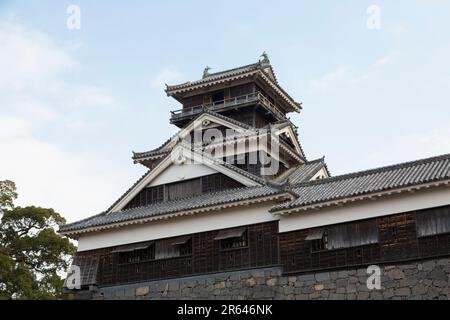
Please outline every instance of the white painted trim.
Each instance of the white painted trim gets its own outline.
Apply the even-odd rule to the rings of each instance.
[[[166,184],[192,179],[208,175],[214,174],[218,172],[205,165],[199,164],[180,164],[178,165],[173,165],[168,167],[150,182],[146,187],[148,187]]]
[[[165,238],[208,231],[266,222],[275,221],[279,219],[272,216],[268,210],[274,204],[266,202],[245,207],[237,208],[235,207],[227,209],[217,210],[193,216],[184,216],[177,219],[155,221],[150,223],[130,225],[125,227],[83,234],[78,239],[78,251],[83,251],[139,242]]]
[[[382,198],[371,198],[374,200],[369,200],[350,203],[340,206],[336,206],[315,210],[311,209],[300,214],[286,215],[280,217],[279,228],[281,232],[285,232],[340,223],[378,217],[406,212],[441,206],[450,205],[450,188],[445,187],[439,188],[431,188],[415,192],[409,192],[398,194],[391,194],[391,196],[386,196]]]

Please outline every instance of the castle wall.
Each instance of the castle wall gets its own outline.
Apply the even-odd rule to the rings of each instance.
[[[366,268],[354,268],[316,273],[309,273],[292,276],[283,276],[279,267],[247,270],[149,282],[102,288],[95,292],[84,292],[77,295],[78,299],[97,299],[101,300],[120,299],[257,299],[287,299],[310,300],[330,299],[337,300],[361,300],[404,299],[418,300],[431,299],[450,299],[450,258],[417,261],[401,264],[393,264],[381,266],[381,289],[371,289],[366,286],[369,275]]]

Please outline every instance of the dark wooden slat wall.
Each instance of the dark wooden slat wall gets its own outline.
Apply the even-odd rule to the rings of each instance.
[[[450,255],[450,233],[418,237],[416,221],[418,215],[431,215],[438,210],[442,213],[442,209],[450,215],[450,206],[442,207],[393,215],[360,221],[347,223],[344,225],[356,225],[360,228],[364,228],[368,221],[375,221],[378,229],[378,242],[349,248],[344,248],[312,252],[311,242],[305,239],[313,228],[283,233],[278,233],[278,221],[251,225],[247,226],[247,246],[241,248],[227,249],[222,249],[219,241],[214,240],[218,230],[192,234],[189,244],[191,253],[168,259],[143,261],[135,263],[119,263],[119,254],[111,252],[117,248],[115,247],[77,253],[78,261],[81,256],[98,257],[99,261],[97,277],[97,285],[111,285],[192,275],[227,271],[258,267],[281,265],[285,274],[299,274],[313,271],[337,269],[374,264],[391,263]],[[154,257],[154,253],[147,253],[146,257]],[[160,240],[166,241],[173,238]]]
[[[192,246],[191,253],[172,258],[156,260],[151,260],[134,263],[119,263],[120,253],[113,253],[115,247],[78,253],[77,255],[99,256],[99,265],[97,279],[99,285],[109,285],[191,275],[259,267],[279,265],[278,252],[278,222],[269,222],[247,226],[247,247],[224,250],[220,248],[220,241],[213,240],[219,231],[212,231],[192,234],[190,242]],[[171,241],[171,237],[159,241]],[[145,256],[152,256],[150,253]]]
[[[311,248],[311,242],[305,239],[311,229],[288,232],[279,234],[281,263],[285,273],[304,273],[312,271],[349,267],[373,264],[380,264],[450,255],[450,233],[421,237],[417,236],[416,215],[430,215],[437,211],[446,210],[450,216],[450,206],[442,207],[393,215],[362,221],[348,223],[344,225],[363,224],[371,220],[375,220],[378,227],[378,243],[353,247],[313,252]]]
[[[141,191],[125,206],[125,210],[133,208],[146,206],[165,201],[181,199],[196,196],[205,193],[226,190],[243,186],[238,182],[220,173],[218,173],[193,179],[162,185],[145,188]]]

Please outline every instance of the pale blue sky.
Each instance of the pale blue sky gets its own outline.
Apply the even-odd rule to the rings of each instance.
[[[169,111],[180,107],[177,102],[165,96],[163,82],[171,84],[199,78],[206,64],[216,71],[255,62],[264,50],[268,52],[280,83],[304,108],[301,115],[290,115],[299,128],[300,138],[308,158],[313,159],[325,155],[331,172],[337,174],[450,152],[450,1],[415,1],[160,1],[113,1],[0,1],[0,179],[14,179],[18,184],[21,204],[36,204],[53,207],[72,220],[95,214],[107,207],[146,170],[131,162],[131,152],[152,149],[167,139],[176,130],[168,123]],[[74,3],[81,8],[81,30],[68,30],[66,7]],[[381,8],[381,30],[369,30],[366,25],[368,7],[374,4]]]

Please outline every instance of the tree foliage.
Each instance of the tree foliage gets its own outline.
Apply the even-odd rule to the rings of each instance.
[[[0,210],[3,209],[9,209],[13,208],[13,201],[17,198],[16,187],[14,182],[9,180],[3,180],[5,181],[0,181]]]
[[[12,181],[0,181],[0,204],[2,211],[0,230],[0,299],[61,299],[66,297],[62,292],[63,280],[60,275],[68,269],[70,257],[75,253],[75,248],[68,239],[60,236],[55,230],[58,225],[65,223],[65,219],[52,209],[41,208],[33,206],[25,207],[15,207],[13,202],[17,197],[15,185]]]

